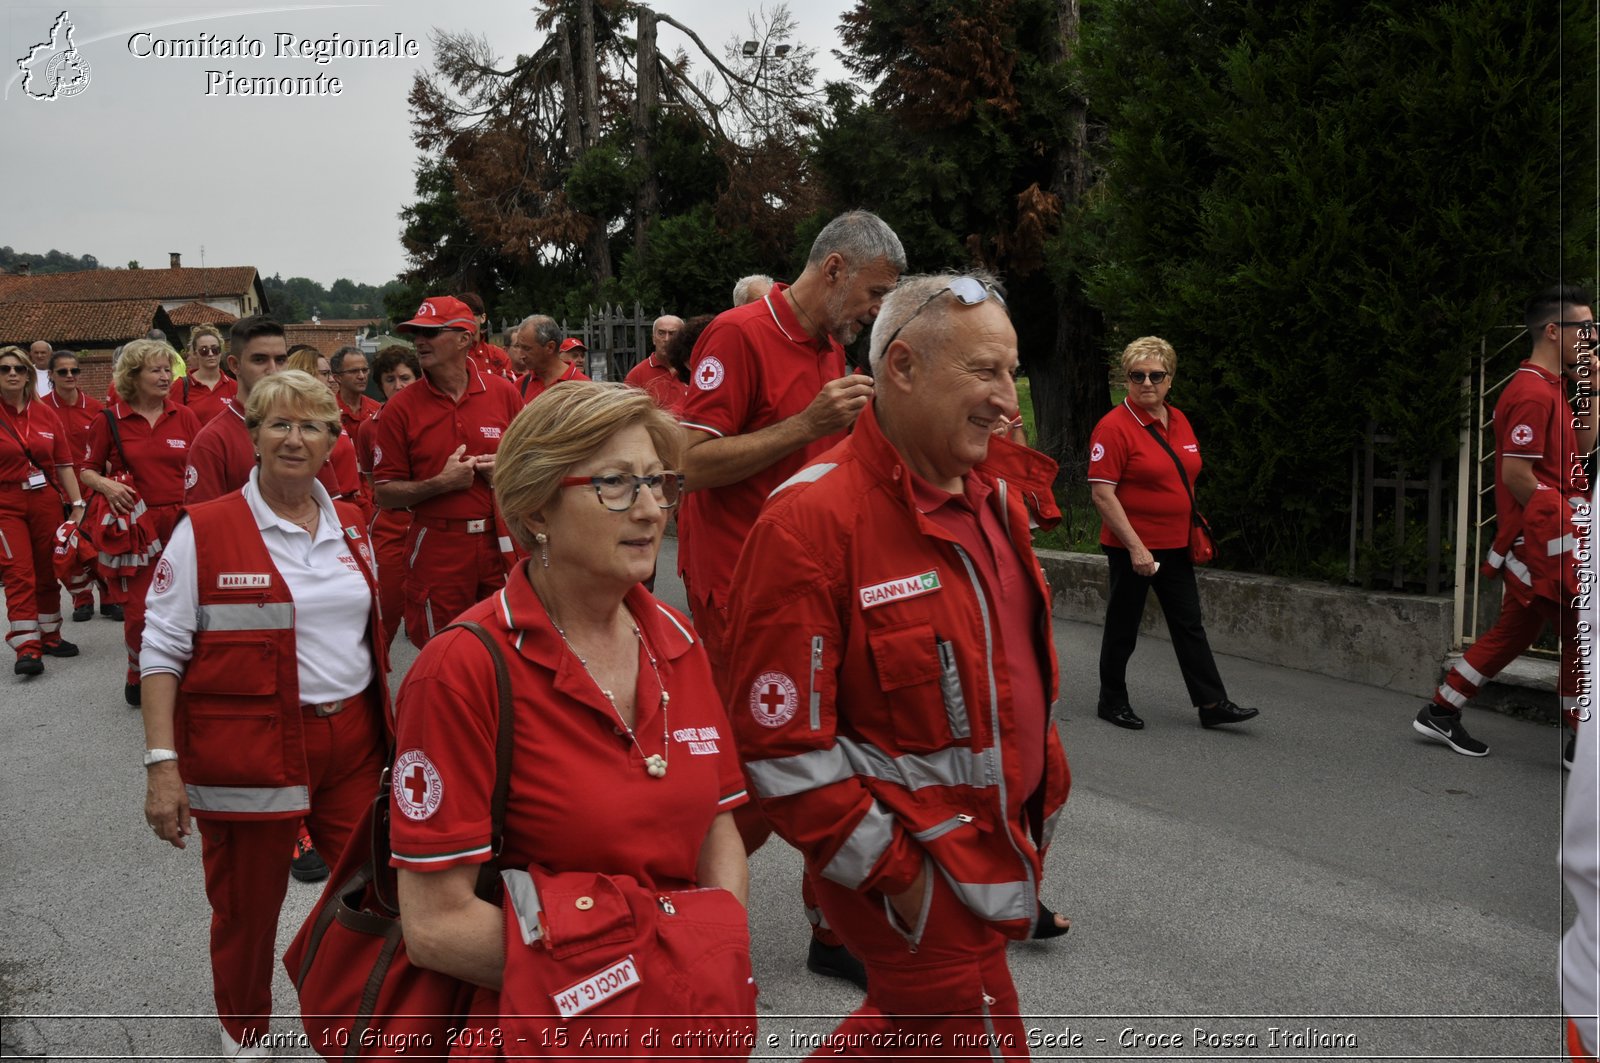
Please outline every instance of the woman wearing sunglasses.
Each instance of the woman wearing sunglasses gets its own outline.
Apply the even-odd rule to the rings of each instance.
[[[191,333],[187,350],[189,371],[179,385],[184,403],[193,411],[204,425],[225,409],[224,401],[236,397],[238,389],[236,382],[222,371],[223,343],[220,331],[211,325],[199,325]]]
[[[1153,588],[1161,605],[1188,693],[1204,728],[1242,722],[1258,715],[1258,709],[1240,707],[1228,699],[1204,630],[1189,540],[1194,511],[1192,487],[1202,468],[1197,438],[1185,415],[1167,403],[1177,363],[1173,346],[1157,336],[1136,339],[1123,350],[1120,362],[1129,389],[1125,401],[1100,420],[1092,434],[1088,473],[1093,501],[1102,518],[1101,545],[1108,558],[1109,590],[1100,659],[1099,717],[1119,727],[1138,731],[1145,723],[1130,706],[1125,669],[1135,647],[1147,593]]]
[[[73,657],[79,648],[61,638],[60,586],[55,575],[53,559],[54,533],[60,522],[62,496],[71,501],[73,519],[82,517],[83,505],[65,433],[52,408],[35,397],[36,371],[27,353],[15,345],[0,349],[0,579],[5,585],[8,622],[7,642],[16,653],[15,674],[29,676],[43,673],[43,656]]]
[[[711,1032],[753,1029],[755,994],[749,971],[745,853],[731,813],[746,800],[745,783],[705,652],[682,614],[660,603],[641,586],[653,571],[668,513],[680,498],[679,428],[646,393],[624,384],[559,382],[521,412],[506,431],[496,454],[495,495],[506,524],[530,557],[511,571],[504,589],[465,611],[459,619],[481,625],[508,665],[513,740],[500,850],[491,847],[491,791],[496,780],[497,686],[491,656],[472,633],[448,629],[429,641],[406,677],[398,701],[391,846],[407,949],[413,962],[479,985],[464,1033],[474,1045],[515,1044],[513,1023],[548,1026],[552,997],[539,1001],[519,972],[560,982],[561,955],[582,956],[588,967],[567,983],[617,960],[618,924],[607,922],[616,885],[585,891],[575,905],[544,894],[555,955],[520,933],[506,934],[509,914],[535,924],[538,904],[509,892],[503,908],[474,893],[480,867],[488,861],[536,875],[578,872],[611,876],[659,892],[699,888],[722,917],[718,959],[690,970],[657,969],[643,981],[730,990],[692,1022]],[[610,1032],[629,1032],[627,1020],[611,1018]],[[603,1006],[581,1021],[618,1015]],[[636,1034],[667,1022],[641,1019]]]
[[[80,388],[82,369],[76,355],[70,349],[53,352],[49,365],[52,389],[41,398],[55,411],[66,435],[69,453],[75,462],[81,460],[87,449],[90,425],[105,406]],[[94,612],[94,587],[98,584],[102,596],[101,615],[119,622],[123,619],[121,606],[104,603],[105,585],[93,571],[73,575],[68,585],[73,601],[73,620],[78,623],[91,619]]]

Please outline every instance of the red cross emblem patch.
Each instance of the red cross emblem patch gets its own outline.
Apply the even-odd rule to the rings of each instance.
[[[794,681],[783,672],[765,672],[758,676],[752,685],[750,693],[750,709],[755,720],[764,727],[777,728],[786,723],[794,716],[798,706],[798,692]]]
[[[696,387],[703,391],[709,391],[719,387],[725,378],[725,368],[718,358],[714,356],[704,357],[694,371],[694,380]]]
[[[417,748],[403,753],[397,758],[393,774],[392,789],[396,806],[407,818],[417,821],[426,820],[438,810],[442,800],[442,778],[425,753]]]

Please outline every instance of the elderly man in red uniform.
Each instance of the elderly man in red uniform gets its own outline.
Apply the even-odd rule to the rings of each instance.
[[[688,387],[678,379],[668,363],[666,350],[672,340],[684,327],[683,319],[673,315],[663,315],[655,320],[652,329],[653,351],[626,375],[625,382],[648,392],[659,407],[671,413],[676,413],[681,410],[687,397]]]
[[[512,383],[483,369],[469,358],[476,324],[469,308],[458,300],[442,296],[423,301],[415,317],[396,328],[413,336],[424,379],[392,396],[376,423],[373,454],[375,497],[380,508],[412,510],[413,520],[407,538],[408,567],[404,588],[406,633],[419,649],[458,614],[504,585],[510,543],[499,530],[492,489],[495,456],[501,436],[523,404]]]
[[[687,438],[683,468],[690,492],[680,510],[680,565],[694,618],[719,680],[728,670],[724,616],[732,598],[733,566],[765,499],[776,487],[842,438],[873,392],[871,377],[847,373],[843,348],[871,324],[906,264],[903,245],[889,226],[872,213],[851,211],[832,220],[815,239],[805,269],[791,286],[776,286],[763,300],[721,313],[701,334],[691,358],[691,386],[680,416]],[[861,982],[861,967],[839,946],[807,891],[807,909],[815,929],[807,963],[813,972]],[[754,809],[735,814],[749,851],[759,847],[770,832]]]
[[[520,324],[513,334],[513,342],[519,346],[527,369],[515,385],[525,404],[540,396],[548,387],[565,380],[589,380],[576,364],[566,361],[561,354],[563,339],[560,327],[554,319],[546,315],[530,315]]]
[[[892,1035],[921,1046],[906,1054],[981,1054],[952,1044],[957,1033],[994,1048],[994,1056],[1027,1058],[1027,1038],[1006,960],[1007,939],[1027,937],[1035,925],[1042,860],[1070,782],[1051,710],[1057,688],[1047,589],[1031,547],[1027,509],[990,460],[992,449],[1013,446],[992,433],[1016,407],[1017,337],[990,277],[908,278],[885,302],[871,342],[876,393],[849,437],[778,488],[751,531],[736,571],[726,678],[722,687],[752,790],[776,831],[802,851],[828,921],[867,968],[867,1001],[835,1031],[841,1045],[861,1034]],[[870,1041],[845,1053],[878,1054]]]
[[[1596,325],[1589,297],[1578,288],[1562,285],[1534,295],[1525,308],[1525,324],[1533,340],[1532,352],[1511,378],[1497,402],[1493,421],[1496,435],[1496,517],[1500,535],[1513,540],[1507,550],[1491,552],[1489,563],[1520,575],[1545,559],[1520,558],[1534,545],[1532,535],[1525,545],[1520,535],[1524,511],[1538,490],[1556,490],[1562,498],[1589,491],[1582,460],[1594,447],[1596,436],[1592,407]],[[1508,586],[1497,620],[1452,667],[1430,703],[1422,707],[1413,723],[1414,730],[1466,756],[1485,757],[1490,747],[1466,733],[1460,711],[1482,686],[1528,648],[1547,623],[1556,624],[1561,641],[1562,669],[1560,692],[1569,725],[1574,725],[1581,661],[1576,612],[1547,598],[1518,596]],[[1568,381],[1581,382],[1586,401],[1575,411],[1567,396]],[[1570,738],[1562,763],[1570,769],[1572,746]]]

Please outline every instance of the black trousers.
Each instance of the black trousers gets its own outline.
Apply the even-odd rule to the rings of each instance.
[[[1150,551],[1160,564],[1157,573],[1149,578],[1134,573],[1128,549],[1103,545],[1109,564],[1109,592],[1099,665],[1100,675],[1099,703],[1103,705],[1127,704],[1126,666],[1135,648],[1148,591],[1153,588],[1163,611],[1182,674],[1192,703],[1197,706],[1215,704],[1227,696],[1205,633],[1194,570],[1187,548]]]

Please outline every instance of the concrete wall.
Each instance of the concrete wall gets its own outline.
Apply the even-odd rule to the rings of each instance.
[[[1452,644],[1452,599],[1334,588],[1322,584],[1199,568],[1198,581],[1208,637],[1216,652],[1374,685],[1422,697],[1430,696],[1439,681],[1441,665]],[[1100,554],[1038,551],[1054,593],[1054,614],[1063,620],[1103,623],[1107,587],[1106,559]],[[1141,635],[1167,638],[1165,623],[1152,593],[1146,610]]]

